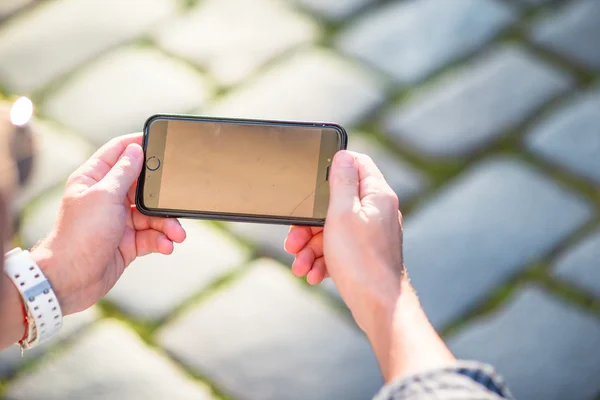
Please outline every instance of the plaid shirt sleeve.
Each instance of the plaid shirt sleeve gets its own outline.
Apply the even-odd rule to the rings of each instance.
[[[374,400],[486,400],[514,399],[502,377],[491,366],[476,362],[461,361],[446,368],[428,371],[404,377],[384,387],[379,393]]]

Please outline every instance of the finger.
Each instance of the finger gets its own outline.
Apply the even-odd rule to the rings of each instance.
[[[331,168],[329,181],[330,183],[330,200],[328,212],[339,215],[356,209],[356,207],[360,207],[359,192],[359,176],[355,158],[352,153],[345,151],[339,151],[335,156]]]
[[[126,148],[131,144],[137,144],[141,147],[143,134],[140,132],[124,135],[114,138],[101,147],[91,158],[97,158],[102,160],[109,165],[114,165],[118,160]]]
[[[292,272],[298,277],[303,277],[307,275],[311,269],[313,264],[317,257],[315,255],[313,251],[310,247],[306,247],[299,252],[296,256],[294,261],[292,265]]]
[[[149,229],[155,230],[161,232],[174,242],[181,243],[186,239],[186,234],[185,230],[177,219],[173,218],[152,217],[142,214],[134,207],[132,207],[132,216],[133,228],[138,231]]]
[[[359,177],[360,199],[364,198],[365,196],[378,194],[382,192],[392,191],[391,187],[389,186],[382,173],[370,156],[364,154],[356,153],[355,156],[357,162]]]
[[[138,257],[139,257],[154,253],[158,253],[168,255],[172,253],[174,249],[174,245],[172,241],[167,238],[163,233],[150,229],[142,231],[136,233],[136,252]]]
[[[303,248],[304,248],[313,236],[312,230],[307,226],[291,226],[287,236],[284,243],[284,247],[285,251],[291,254],[295,254],[299,252]]]
[[[306,245],[305,248],[310,248],[313,252],[315,256],[315,258],[318,258],[323,256],[323,233],[319,232],[312,237]]]
[[[185,229],[181,225],[178,219],[174,218],[168,218],[163,225],[164,229],[163,233],[172,241],[176,243],[183,243],[187,236]]]
[[[319,232],[311,237],[309,241],[297,252],[299,253],[303,252],[307,249],[311,250],[312,258],[315,259],[323,256],[323,232]]]
[[[320,284],[326,276],[326,266],[324,257],[320,257],[315,260],[310,271],[308,273],[307,278],[307,282],[312,285]]]
[[[105,190],[114,195],[114,202],[123,203],[129,191],[139,176],[143,162],[143,151],[140,145],[134,143],[127,146],[121,157],[101,180],[97,185],[99,190]]]
[[[79,180],[86,181],[90,186],[100,181],[111,169],[119,159],[122,154],[129,145],[134,144],[142,145],[142,133],[135,133],[133,134],[125,135],[112,139],[95,152],[87,161],[74,172],[72,176]]]

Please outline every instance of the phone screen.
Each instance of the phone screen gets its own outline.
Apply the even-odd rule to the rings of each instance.
[[[329,201],[328,171],[334,154],[341,147],[341,131],[329,125],[298,125],[284,123],[170,119],[154,119],[146,129],[146,160],[143,192],[144,206],[151,210],[160,210],[257,216],[320,219],[325,218]]]

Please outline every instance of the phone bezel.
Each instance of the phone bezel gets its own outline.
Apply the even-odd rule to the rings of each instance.
[[[254,215],[231,213],[222,213],[174,210],[166,209],[149,209],[145,207],[143,200],[144,181],[145,179],[147,142],[150,124],[156,120],[184,120],[196,122],[215,122],[260,125],[290,126],[334,129],[338,133],[340,140],[340,147],[337,151],[347,149],[348,136],[346,130],[339,124],[328,122],[310,122],[231,118],[198,116],[181,114],[156,114],[147,119],[144,125],[142,146],[144,151],[144,164],[138,180],[135,200],[137,209],[143,214],[151,216],[212,220],[235,222],[244,222],[270,224],[285,225],[323,226],[326,219],[314,218],[286,217],[263,215]]]

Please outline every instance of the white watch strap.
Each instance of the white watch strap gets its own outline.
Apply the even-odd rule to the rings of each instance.
[[[5,272],[10,277],[21,294],[29,316],[29,336],[24,344],[25,348],[33,347],[45,341],[60,331],[62,324],[62,312],[57,298],[49,282],[39,267],[32,258],[28,251],[16,248],[5,255]]]

